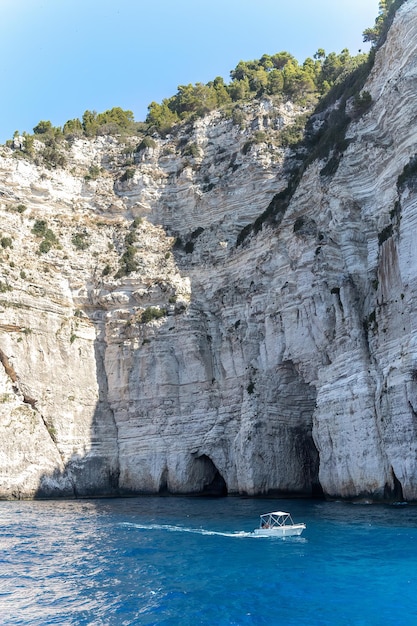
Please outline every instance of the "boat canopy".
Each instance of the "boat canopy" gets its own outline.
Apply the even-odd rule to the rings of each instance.
[[[275,511],[277,512],[273,512],[265,514],[264,515],[284,516],[289,515],[290,515],[289,513],[281,511]]]
[[[276,512],[272,512],[260,515],[260,526],[264,528],[272,528],[277,526],[281,526],[285,525],[289,520],[290,524],[294,524],[294,523],[289,512],[277,511]]]

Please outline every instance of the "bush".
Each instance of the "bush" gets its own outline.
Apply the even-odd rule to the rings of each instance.
[[[254,144],[253,140],[249,140],[247,141],[246,141],[241,150],[242,154],[246,155]]]
[[[359,116],[366,112],[370,107],[372,103],[372,97],[369,92],[364,90],[360,94],[356,94],[354,98],[354,112],[356,116]]]
[[[132,111],[128,110],[124,110],[120,107],[115,107],[97,115],[96,120],[99,126],[103,126],[107,125],[113,127],[115,132],[119,132],[123,130],[131,129],[132,125],[134,122],[134,116]]]
[[[83,136],[83,127],[81,122],[77,117],[76,119],[68,120],[64,125],[63,129],[63,133],[66,137],[70,136],[74,137]]]
[[[91,165],[89,168],[88,172],[89,173],[84,176],[85,181],[91,180],[95,180],[100,176],[101,172],[102,171],[100,167],[96,165]]]
[[[44,220],[36,220],[33,227],[31,232],[37,236],[41,237],[44,236],[47,229],[47,222]]]
[[[82,127],[84,135],[89,136],[95,136],[101,134],[120,134],[128,131],[135,132],[135,128],[134,117],[132,111],[124,110],[119,107],[118,106],[99,114],[94,111],[86,110],[82,117]]]
[[[137,228],[142,224],[143,220],[143,218],[141,217],[135,217],[132,223],[132,228]]]
[[[417,154],[415,154],[409,161],[405,166],[402,172],[399,176],[397,180],[397,188],[400,190],[407,186],[411,186],[416,181],[417,177]]]
[[[129,274],[137,270],[138,265],[134,258],[136,253],[136,249],[133,245],[129,245],[128,247],[122,256],[120,260],[121,267],[118,271],[115,276],[116,278],[120,278]]]
[[[256,131],[253,135],[253,139],[255,143],[260,144],[258,143],[263,143],[267,141],[267,136],[265,132],[263,131]]]
[[[141,316],[141,322],[143,323],[147,323],[155,319],[158,319],[165,316],[166,314],[166,310],[151,306],[146,309],[143,312]]]
[[[131,168],[128,168],[121,177],[119,181],[123,182],[127,181],[133,178],[135,173],[135,169]]]
[[[232,123],[240,127],[240,129],[244,129],[245,125],[245,116],[242,110],[236,107],[235,107],[232,112]]]
[[[45,146],[41,154],[47,167],[52,168],[61,167],[65,167],[67,163],[67,159],[63,153],[59,151],[55,145]]]
[[[6,282],[4,282],[0,281],[0,293],[4,293],[12,290],[12,287]]]
[[[137,238],[135,231],[129,231],[125,237],[125,244],[129,246],[136,242]]]
[[[255,385],[252,381],[248,384],[247,388],[247,392],[250,396],[251,395],[254,393],[255,387]]]
[[[0,238],[0,244],[3,249],[10,248],[12,248],[12,238],[3,236],[3,237]]]
[[[137,147],[136,150],[138,152],[145,149],[150,148],[156,148],[157,144],[155,140],[154,140],[150,137],[144,137],[143,139]]]
[[[52,247],[52,243],[49,241],[45,239],[40,243],[39,248],[39,252],[42,254],[48,253]]]
[[[302,115],[297,118],[293,124],[286,125],[280,132],[279,139],[280,137],[280,143],[282,147],[290,147],[295,146],[300,143],[303,139],[304,135],[304,131],[307,119],[307,115]]]
[[[47,228],[44,234],[44,239],[49,242],[52,244],[50,245],[55,245],[58,243],[58,239],[57,238],[51,229]]]
[[[200,155],[200,151],[196,143],[191,143],[186,146],[186,147],[183,152],[183,156],[190,156],[194,158],[196,158]]]
[[[46,134],[51,132],[53,128],[52,123],[49,121],[41,121],[33,128],[33,132],[36,134]]]
[[[86,233],[77,233],[72,236],[71,242],[77,250],[83,250],[87,249],[90,245],[90,239],[88,234]]]
[[[23,133],[24,139],[23,155],[31,159],[34,155],[34,138],[30,135]]]
[[[58,240],[52,230],[47,227],[47,222],[44,220],[36,220],[31,232],[39,237],[43,237],[43,241],[39,244],[39,252],[43,254],[49,252],[50,249],[58,244]]]

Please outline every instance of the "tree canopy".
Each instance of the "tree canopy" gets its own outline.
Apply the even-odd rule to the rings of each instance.
[[[375,21],[374,26],[366,29],[363,33],[364,42],[371,42],[373,46],[376,46],[380,41],[389,26],[390,21],[393,17],[396,11],[406,0],[379,0],[379,13]]]
[[[352,71],[367,60],[367,54],[352,56],[346,48],[340,54],[332,53],[328,55],[320,48],[312,58],[307,58],[301,65],[290,53],[283,51],[272,55],[264,54],[260,59],[248,61],[240,61],[230,73],[231,82],[227,85],[222,78],[218,77],[206,84],[200,83],[179,86],[176,94],[169,98],[164,99],[161,103],[153,102],[149,105],[146,122],[160,132],[165,133],[177,123],[190,118],[199,117],[214,109],[265,95],[277,96],[302,103],[316,99],[328,92],[333,85],[346,74]]]
[[[34,137],[44,142],[47,147],[54,148],[61,139],[82,136],[92,137],[102,134],[121,135],[153,132],[166,133],[180,122],[200,117],[217,108],[226,107],[234,109],[234,105],[262,96],[274,96],[301,104],[313,104],[342,85],[347,76],[365,66],[371,55],[361,53],[352,57],[346,48],[338,54],[334,52],[328,54],[320,47],[312,58],[308,57],[302,64],[289,52],[283,51],[271,55],[265,54],[259,59],[239,62],[230,73],[230,82],[226,83],[223,78],[218,76],[206,84],[200,82],[178,86],[177,93],[159,103],[154,101],[149,104],[146,123],[135,122],[132,111],[116,107],[100,113],[86,109],[81,119],[76,118],[68,120],[63,127],[54,127],[50,121],[41,120],[33,129],[34,135],[23,133],[25,141],[22,153],[32,157]],[[379,12],[374,25],[363,32],[364,41],[372,42],[374,52],[375,46],[380,46],[397,8],[407,0],[379,0]]]

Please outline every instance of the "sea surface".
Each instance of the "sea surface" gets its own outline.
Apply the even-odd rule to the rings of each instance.
[[[0,624],[5,625],[170,625],[233,625],[408,626],[417,625],[417,507],[406,505],[372,505],[302,500],[223,498],[142,497],[138,498],[71,501],[0,502]],[[276,539],[252,536],[259,514],[277,509],[290,511],[295,521],[307,523],[302,537]]]

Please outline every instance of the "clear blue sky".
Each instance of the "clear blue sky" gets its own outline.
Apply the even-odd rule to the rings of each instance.
[[[250,60],[285,50],[291,53],[301,62],[322,47],[327,53],[348,48],[352,54],[369,49],[363,42],[362,31],[373,24],[378,12],[378,0],[0,0],[0,70],[3,95],[0,99],[0,143],[11,137],[15,130],[30,132],[40,120],[49,120],[55,125],[63,125],[69,118],[81,117],[86,108],[100,112],[116,106],[132,110],[137,121],[145,120],[148,104],[154,100],[158,102],[176,93],[178,85],[199,82],[205,83],[220,75],[228,82],[230,72],[240,60]]]

